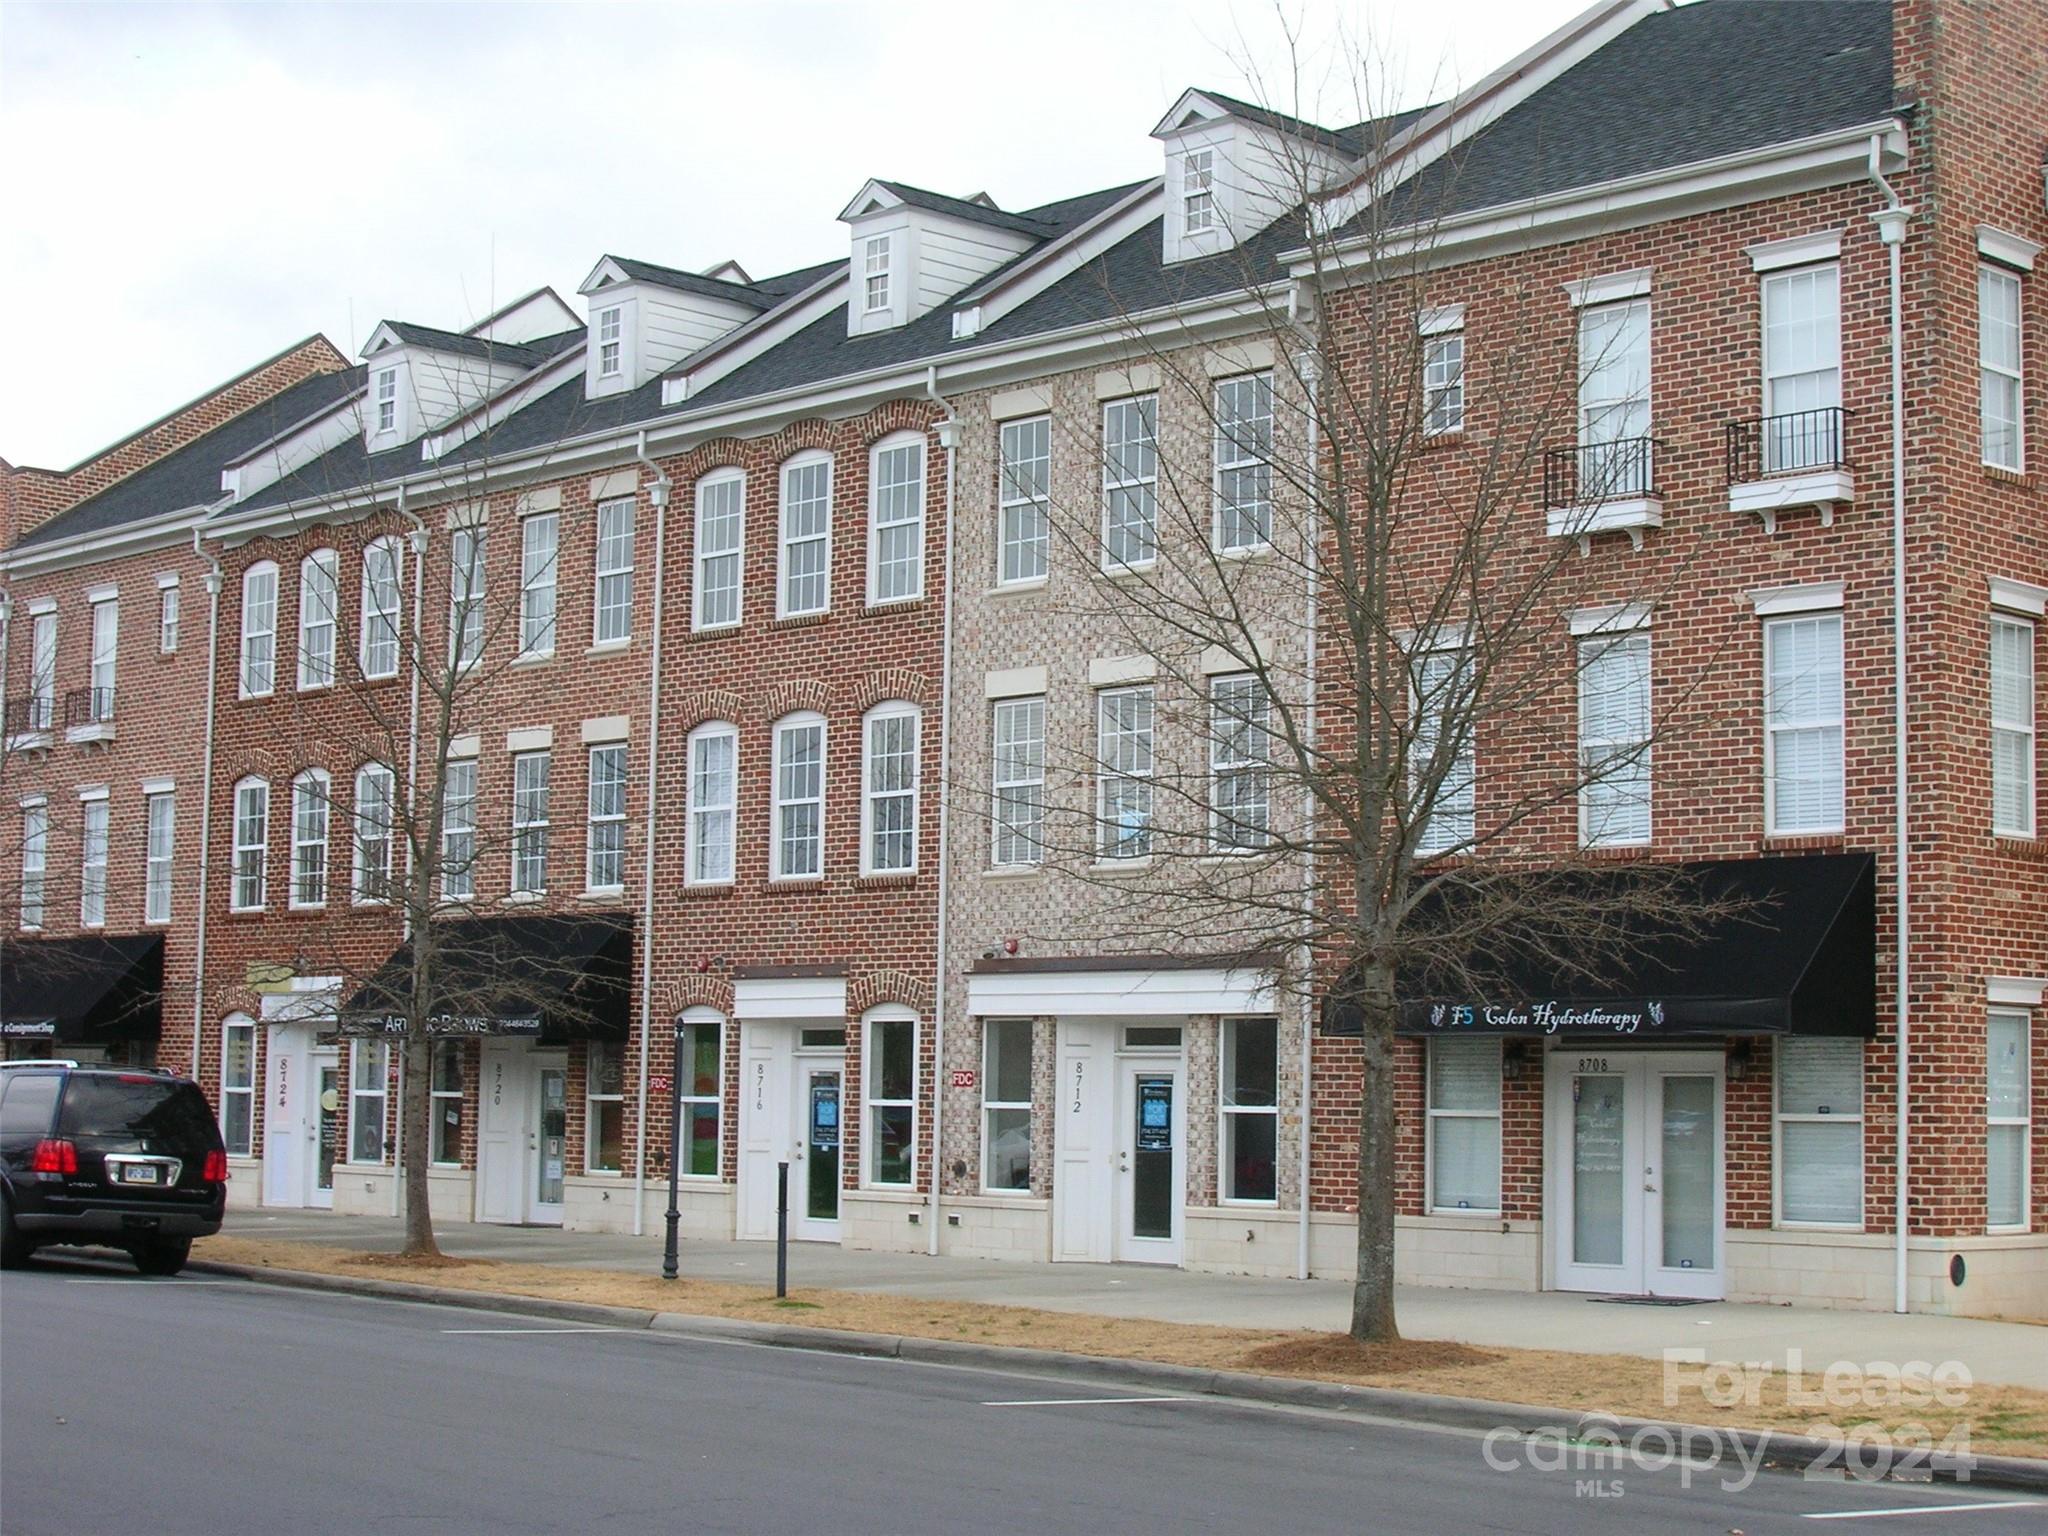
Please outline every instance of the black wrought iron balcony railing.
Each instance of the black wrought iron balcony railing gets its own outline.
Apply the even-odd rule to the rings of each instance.
[[[65,721],[67,729],[83,726],[111,723],[114,717],[115,690],[111,688],[84,688],[68,691],[65,697]]]
[[[1731,487],[1789,475],[1852,469],[1847,452],[1847,430],[1854,412],[1838,406],[1730,421],[1725,428],[1727,478]]]
[[[7,701],[4,716],[4,730],[6,735],[13,736],[49,731],[52,727],[54,700],[50,697],[31,695]]]
[[[1658,479],[1658,455],[1664,445],[1661,439],[1645,436],[1588,443],[1548,450],[1544,454],[1544,501],[1546,510],[1592,507],[1613,501],[1662,497]]]

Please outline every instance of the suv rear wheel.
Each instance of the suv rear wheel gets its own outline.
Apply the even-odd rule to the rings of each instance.
[[[0,1269],[16,1269],[23,1266],[34,1249],[17,1227],[13,1217],[11,1201],[4,1190],[0,1190]]]
[[[162,1276],[173,1276],[180,1272],[188,1260],[191,1246],[190,1238],[157,1238],[138,1243],[131,1251],[138,1271],[145,1275]]]

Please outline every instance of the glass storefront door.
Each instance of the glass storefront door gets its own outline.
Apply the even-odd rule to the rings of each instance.
[[[1184,1111],[1178,1062],[1124,1060],[1120,1065],[1116,1164],[1118,1189],[1114,1257],[1121,1260],[1173,1264],[1180,1263],[1180,1214],[1184,1199]]]
[[[341,1087],[337,1049],[323,1046],[314,1052],[316,1088],[315,1178],[310,1205],[332,1207],[334,1186],[334,1169],[338,1154],[339,1114]]]
[[[798,1162],[791,1172],[791,1237],[812,1240],[837,1240],[842,1172],[842,1069],[836,1064],[829,1066],[799,1059],[797,1072]]]
[[[562,1220],[566,1151],[566,1063],[558,1059],[538,1061],[536,1074],[538,1086],[537,1155],[534,1166],[533,1220],[542,1222]]]

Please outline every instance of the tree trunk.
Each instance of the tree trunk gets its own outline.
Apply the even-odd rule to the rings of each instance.
[[[401,1174],[404,1191],[405,1239],[402,1254],[409,1257],[440,1257],[434,1233],[429,1191],[432,1042],[421,1033],[409,1032],[402,1046],[404,1063],[400,1112],[402,1145]]]
[[[1391,1341],[1399,1338],[1395,1312],[1395,1167],[1394,1029],[1397,1007],[1391,975],[1383,964],[1364,967],[1358,1001],[1363,1014],[1363,1078],[1359,1101],[1357,1181],[1357,1251],[1350,1334],[1361,1341]]]

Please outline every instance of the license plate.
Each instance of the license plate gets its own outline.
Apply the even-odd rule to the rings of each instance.
[[[160,1180],[160,1169],[153,1165],[127,1165],[122,1170],[123,1182],[134,1184],[158,1184]]]

